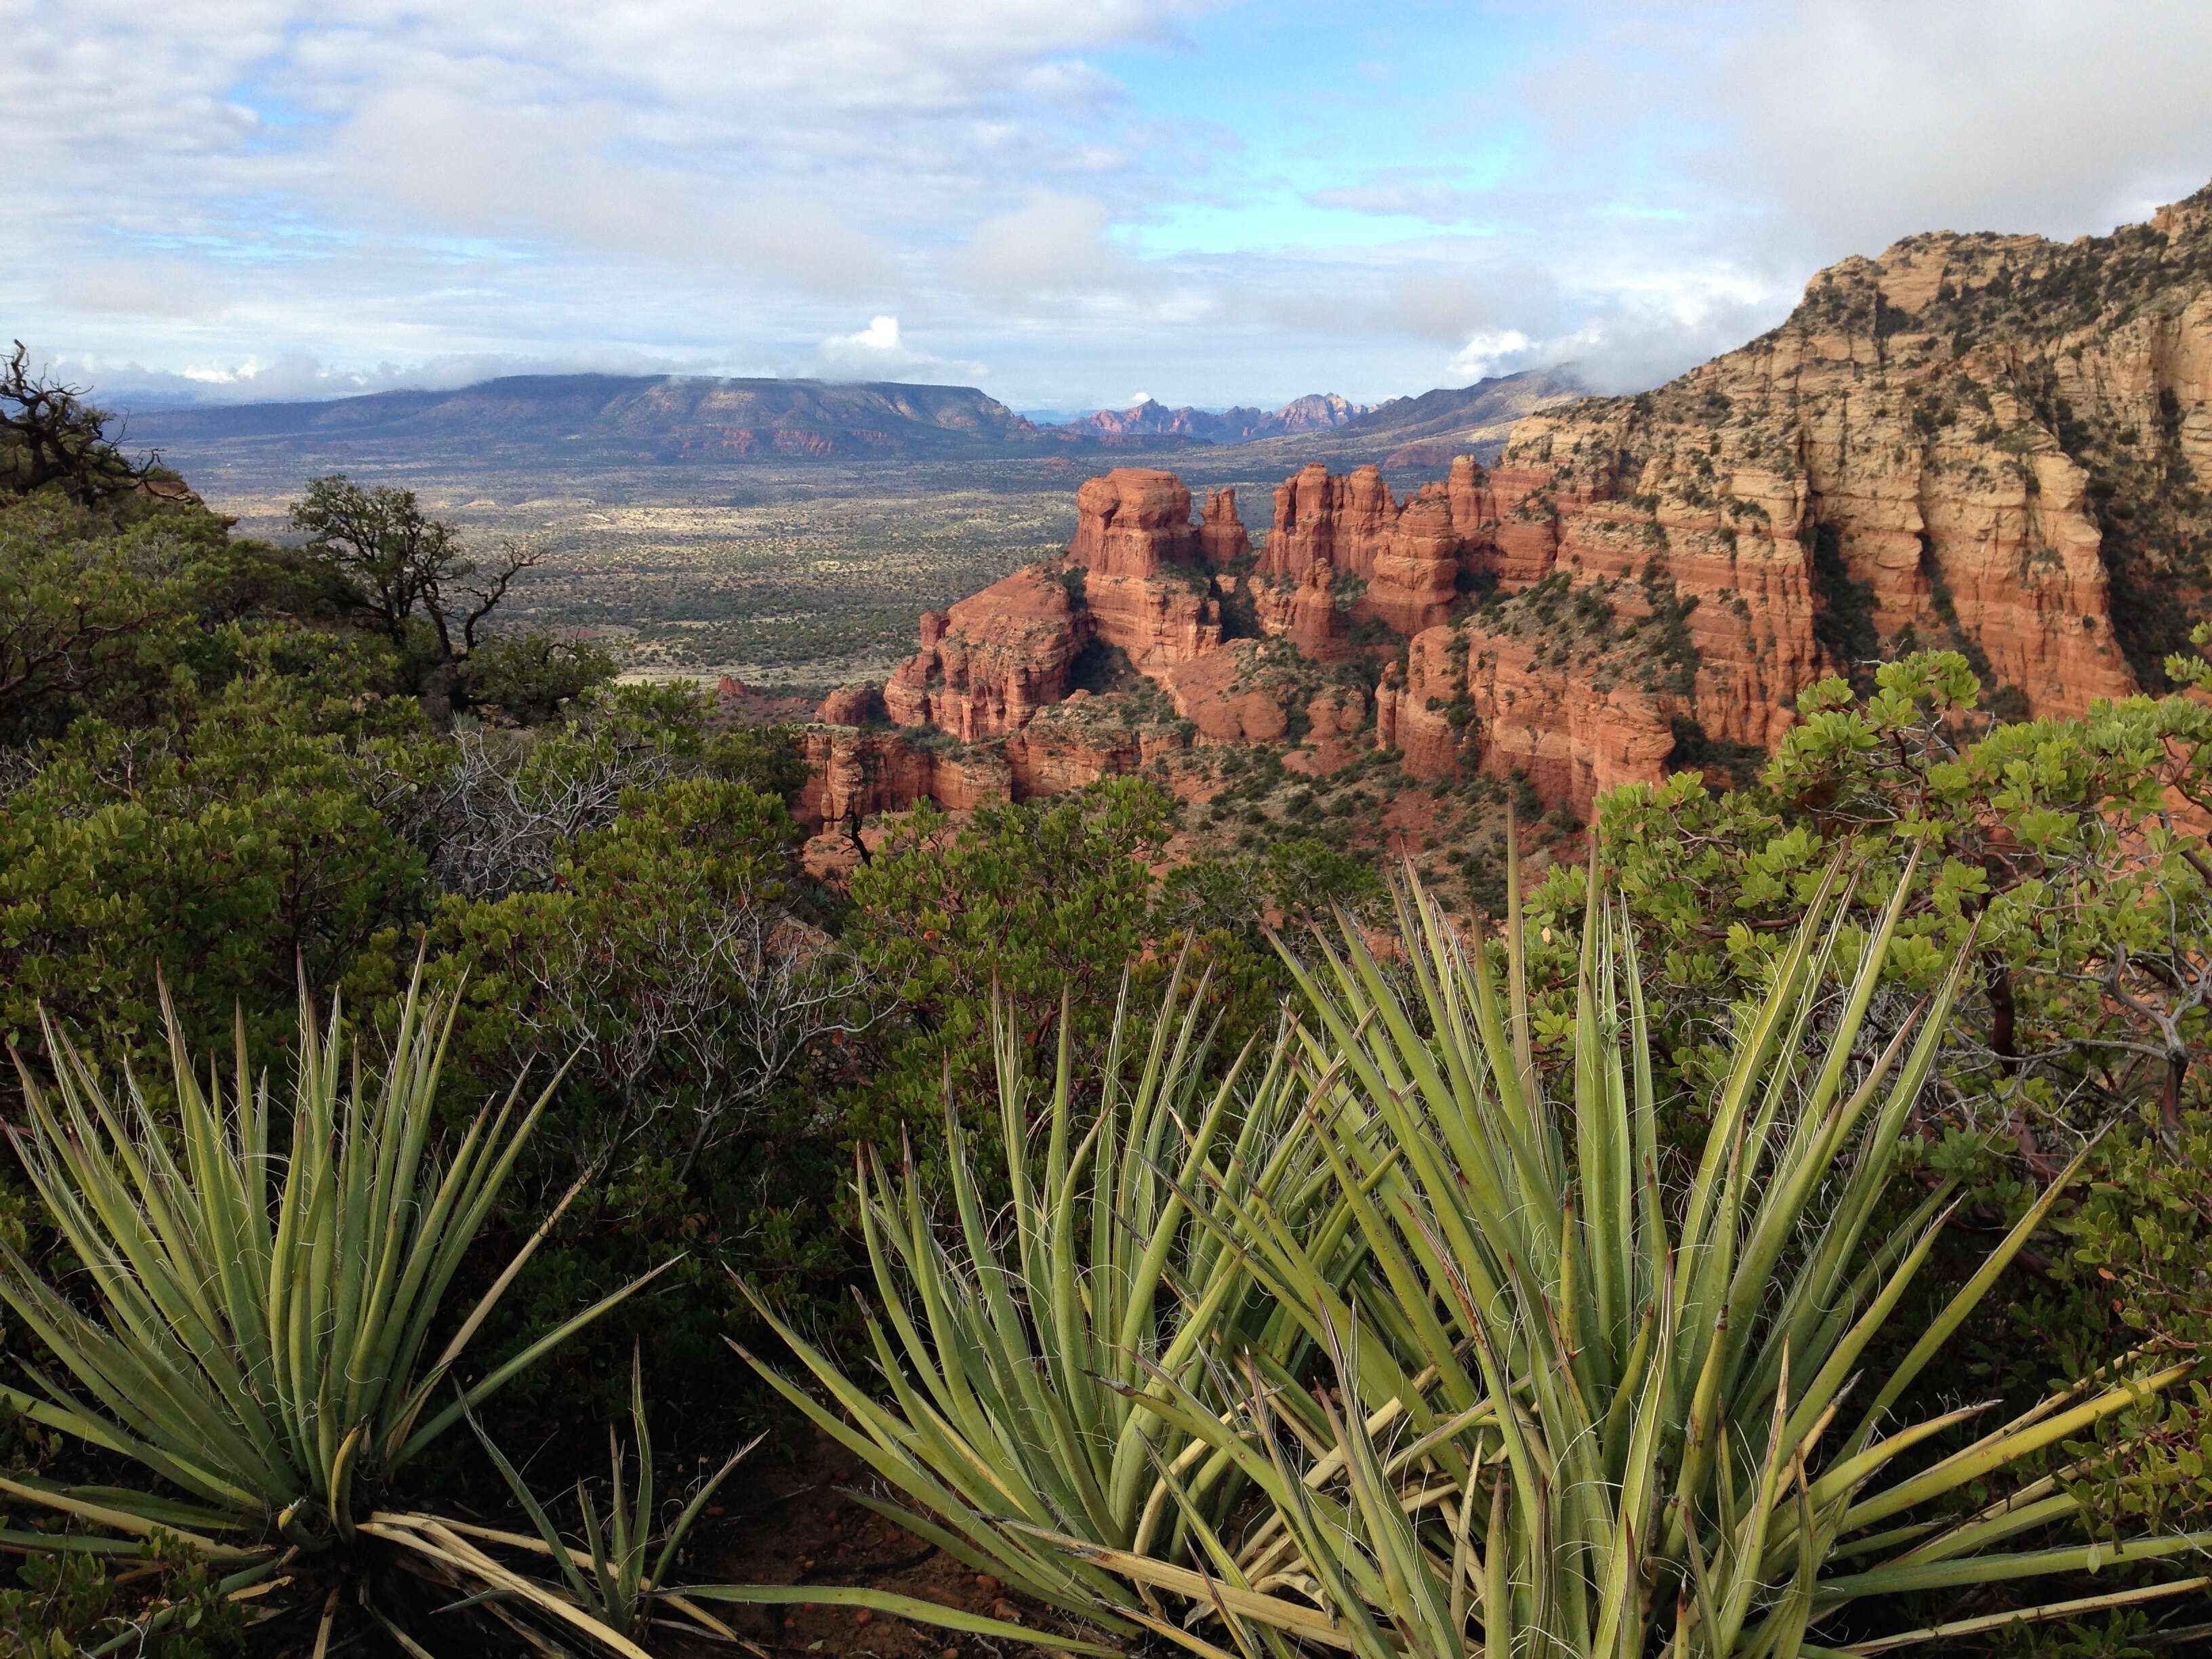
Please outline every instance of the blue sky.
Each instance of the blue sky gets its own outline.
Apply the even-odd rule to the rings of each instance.
[[[1133,400],[1276,403],[1311,390],[1373,399],[1522,367],[1569,365],[1600,390],[1651,385],[1778,320],[1819,266],[1923,228],[2102,232],[2212,179],[2212,12],[2199,0],[1554,0],[1554,3],[1228,3],[1203,0],[0,0],[0,222],[39,228],[0,253],[0,328],[118,402],[312,396],[546,369],[794,374],[976,383],[1018,407],[1072,410]]]

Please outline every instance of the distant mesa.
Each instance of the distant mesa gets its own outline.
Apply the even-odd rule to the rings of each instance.
[[[973,387],[787,380],[582,374],[508,376],[447,392],[389,392],[332,400],[132,410],[130,435],[187,465],[206,464],[239,448],[330,453],[368,445],[395,459],[457,447],[536,465],[628,460],[667,465],[854,459],[922,460],[1061,456],[1072,453],[1331,440],[1329,452],[1378,460],[1410,441],[1495,448],[1512,417],[1572,391],[1557,376],[1516,376],[1366,407],[1329,394],[1304,396],[1275,410],[1168,409],[1152,402],[1054,425],[1035,422]]]

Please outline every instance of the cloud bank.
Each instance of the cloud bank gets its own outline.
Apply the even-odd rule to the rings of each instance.
[[[1324,387],[1365,400],[1518,368],[1567,363],[1605,390],[1653,384],[1777,321],[1817,266],[1924,228],[2102,232],[2212,178],[2212,37],[2199,0],[1683,0],[1680,4],[1271,6],[1215,0],[971,0],[921,13],[891,0],[546,0],[495,9],[464,0],[0,0],[0,219],[37,228],[0,258],[0,323],[109,394],[150,400],[316,396],[545,368],[971,380],[1020,407],[1110,403],[1139,383],[1172,402],[1270,401]]]

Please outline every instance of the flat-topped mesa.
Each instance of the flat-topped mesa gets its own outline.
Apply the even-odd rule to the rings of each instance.
[[[965,743],[1018,731],[1039,709],[1067,696],[1070,670],[1091,637],[1091,620],[1061,580],[1047,567],[1024,568],[941,612],[924,612],[919,625],[920,649],[886,683],[882,697],[890,720],[903,726],[933,725]]]
[[[1207,491],[1199,526],[1200,550],[1206,564],[1218,570],[1242,561],[1249,552],[1249,537],[1238,514],[1234,488],[1222,488]]]
[[[1148,579],[1166,564],[1193,566],[1199,557],[1200,535],[1192,521],[1190,490],[1175,473],[1154,469],[1120,468],[1085,481],[1078,491],[1079,525],[1067,554],[1070,562],[1102,574]]]

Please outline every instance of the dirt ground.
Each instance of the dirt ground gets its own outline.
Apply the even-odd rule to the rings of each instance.
[[[728,1516],[696,1572],[706,1580],[869,1588],[924,1599],[1013,1623],[1035,1625],[1059,1616],[1007,1594],[996,1580],[980,1577],[933,1547],[883,1520],[838,1489],[864,1485],[870,1474],[841,1446],[819,1435],[793,1457],[763,1463],[750,1486],[741,1486],[746,1470],[732,1477]],[[930,1627],[884,1613],[842,1607],[800,1607],[718,1609],[746,1638],[774,1656],[831,1656],[837,1659],[1012,1659],[1054,1650]]]

